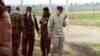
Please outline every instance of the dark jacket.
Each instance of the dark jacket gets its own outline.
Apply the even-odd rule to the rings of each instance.
[[[39,23],[41,24],[41,35],[47,36],[48,32],[47,29],[48,21],[51,14],[49,13],[45,13],[47,14],[43,14],[42,18],[40,21]],[[46,24],[42,24],[46,21],[47,23]],[[42,20],[44,21],[41,22],[41,20]]]
[[[24,14],[23,21],[24,19],[24,31],[27,33],[31,33],[35,34],[34,31],[34,27],[39,34],[39,29],[36,17],[35,15],[32,15],[34,19],[34,23],[32,19],[33,18],[27,17],[27,14]]]

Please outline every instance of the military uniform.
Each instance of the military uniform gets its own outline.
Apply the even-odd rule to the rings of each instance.
[[[18,56],[18,51],[20,43],[21,36],[21,32],[23,27],[23,20],[22,16],[19,11],[15,11],[11,13],[11,17],[12,27],[12,46],[13,52],[13,56]]]
[[[50,45],[51,41],[48,37],[48,35],[47,26],[50,15],[50,13],[46,13],[44,14],[43,15],[41,21],[40,19],[41,29],[41,39],[40,43],[41,41],[41,46],[42,56],[48,56],[50,49]],[[45,22],[46,22],[46,23],[45,24]]]
[[[37,21],[35,15],[34,15],[31,13],[27,13],[25,14],[24,15],[24,26],[25,24],[24,31],[24,35],[22,39],[22,54],[25,56],[32,56],[33,50],[34,50],[35,36],[35,30],[33,29],[36,29],[39,34],[39,29]]]
[[[49,21],[48,24],[48,32],[51,33],[51,40],[52,46],[51,50],[49,54],[49,56],[54,56],[55,53],[58,53],[58,56],[62,56],[64,43],[64,36],[63,27],[67,26],[66,25],[66,21],[63,15],[57,16],[59,15],[55,14],[51,16]]]

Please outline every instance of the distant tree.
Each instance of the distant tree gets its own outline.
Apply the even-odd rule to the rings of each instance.
[[[96,4],[98,7],[100,4],[98,1]]]
[[[72,4],[71,2],[70,6],[74,6],[73,2]]]
[[[32,7],[35,7],[35,5],[32,5]]]

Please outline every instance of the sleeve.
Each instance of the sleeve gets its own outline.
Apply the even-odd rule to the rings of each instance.
[[[39,34],[39,27],[37,21],[36,16],[34,15],[35,27],[36,30]]]
[[[43,19],[44,18],[40,19],[39,23],[42,24],[43,22],[42,23]]]
[[[23,15],[20,14],[20,25],[22,31],[24,27],[24,20]]]
[[[22,24],[23,24],[22,27],[23,25],[22,30],[24,33],[26,25],[27,24],[26,21],[26,14],[23,14],[22,17],[22,21],[23,19]]]
[[[48,14],[48,15],[44,17],[46,18],[44,18],[46,22],[48,22],[51,15],[52,14]]]
[[[48,24],[48,32],[51,33],[53,25],[53,17],[52,15],[49,19]]]
[[[63,22],[63,27],[66,27],[67,23],[65,18]]]

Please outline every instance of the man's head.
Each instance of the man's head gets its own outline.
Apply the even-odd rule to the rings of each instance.
[[[45,13],[49,13],[49,8],[48,7],[44,7],[43,10],[44,15]]]
[[[11,6],[6,6],[7,11],[10,13],[11,13]]]
[[[63,7],[62,6],[58,6],[57,9],[57,14],[60,15],[63,11]]]
[[[32,12],[32,6],[31,8],[30,6],[26,8],[27,13],[28,12]]]
[[[15,10],[20,11],[20,8],[18,7],[15,8],[17,9]]]

